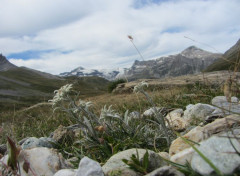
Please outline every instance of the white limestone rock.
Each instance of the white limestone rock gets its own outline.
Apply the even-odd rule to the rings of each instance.
[[[102,169],[99,163],[87,157],[83,157],[85,158],[82,158],[79,164],[78,170],[77,171],[76,176],[104,176],[104,174]]]

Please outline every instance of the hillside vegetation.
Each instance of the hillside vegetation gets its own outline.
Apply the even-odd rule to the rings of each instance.
[[[238,40],[238,41],[235,45],[225,52],[223,56],[218,59],[208,67],[204,70],[207,72],[223,70],[232,70],[239,71],[240,69],[239,65],[240,53],[240,40]]]
[[[77,77],[73,77],[63,78],[45,73],[25,68],[21,67],[20,68],[16,68],[6,71],[0,72],[0,105],[1,111],[10,109],[11,110],[29,106],[41,102],[45,102],[49,100],[53,95],[53,91],[64,85],[68,83],[74,83],[76,87],[77,87],[83,91],[83,96],[86,95],[92,96],[103,92],[107,90],[107,85],[108,81],[102,78],[94,77],[83,77],[81,78]]]

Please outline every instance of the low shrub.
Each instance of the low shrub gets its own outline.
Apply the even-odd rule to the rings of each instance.
[[[113,81],[108,84],[108,92],[110,92],[110,93],[116,88],[118,84],[124,83],[127,81],[123,79],[119,79],[114,81]]]

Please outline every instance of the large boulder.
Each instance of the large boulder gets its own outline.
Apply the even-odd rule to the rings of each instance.
[[[240,108],[239,99],[236,97],[231,97],[231,101],[229,102],[226,97],[227,96],[218,96],[213,98],[211,103],[213,104],[211,105],[218,107],[214,113],[219,114],[226,115],[236,113],[240,113]]]
[[[203,131],[204,131],[203,127],[198,127],[200,126],[196,127],[190,131],[186,134],[181,137],[183,137],[187,139],[188,140],[193,141],[197,143],[201,142],[205,137]],[[169,151],[169,155],[172,156],[188,148],[190,148],[190,146],[186,143],[179,137],[178,138],[174,140],[170,146]]]
[[[38,175],[51,176],[55,174],[58,171],[62,169],[71,168],[59,152],[58,154],[57,150],[43,147],[38,147],[36,148],[22,150],[20,153],[18,160],[21,171],[21,176],[31,176]],[[30,168],[36,173],[34,175],[30,170],[27,174],[23,168],[23,166],[26,161],[30,164]],[[6,164],[8,159],[8,155],[6,155],[2,160],[2,162]]]
[[[193,105],[189,105],[187,106],[185,112],[184,110],[184,114],[183,118],[189,123],[194,124],[199,124],[199,123],[204,121],[206,117],[207,116],[213,113],[216,109],[215,107],[211,106],[212,105],[197,103],[199,104]]]
[[[215,134],[217,134],[230,128],[235,125],[240,125],[240,116],[238,115],[230,115],[225,118],[215,120],[214,122],[210,123],[203,127],[196,127],[190,131],[186,134],[181,137],[183,137],[187,139],[196,143],[198,143],[206,139]],[[190,146],[183,141],[179,136],[177,139],[173,141],[169,149],[169,153],[171,157],[172,156],[190,147]]]
[[[138,152],[140,161],[141,160],[143,160],[143,157],[146,152],[146,149],[140,149],[132,148],[134,149],[129,149],[118,153],[114,155],[104,164],[102,168],[105,174],[107,174],[110,172],[114,172],[115,170],[122,171],[120,170],[125,170],[129,168],[122,160],[123,159],[125,159],[130,160],[130,159],[133,154],[136,155],[136,149]],[[148,150],[149,156],[149,168],[150,170],[154,170],[164,165],[164,163],[160,156],[156,153],[150,150]]]
[[[238,136],[232,137],[230,138],[226,137],[212,136],[212,137],[208,139],[205,141],[201,142],[201,144],[198,148],[198,150],[204,154],[224,175],[228,175],[233,174],[233,173],[237,168],[239,171],[240,165],[240,158],[239,154],[240,150],[240,144],[237,138]],[[210,175],[214,172],[213,168],[209,166],[198,153],[195,152],[192,158],[191,163],[192,168],[199,173],[203,175]]]

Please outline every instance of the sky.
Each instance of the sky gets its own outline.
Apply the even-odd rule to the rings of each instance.
[[[237,42],[240,37],[240,24],[239,20],[240,14],[240,0],[49,0],[0,0],[0,52],[8,58],[10,62],[18,66],[23,66],[50,73],[57,74],[70,71],[80,66],[93,69],[108,69],[130,67],[135,60],[142,60],[142,59],[127,36],[132,35],[133,41],[145,60],[154,59],[172,54],[176,54],[193,45],[199,48],[212,52],[219,52],[223,53]]]

